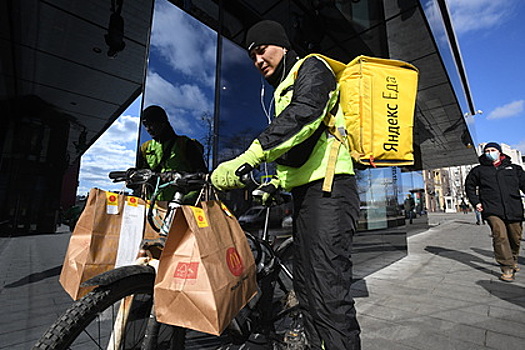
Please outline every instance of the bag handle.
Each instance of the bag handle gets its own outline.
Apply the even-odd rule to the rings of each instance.
[[[206,183],[202,188],[196,200],[194,205],[197,206],[201,201],[218,200],[220,199],[216,190],[209,182],[209,178],[210,174],[206,175]]]

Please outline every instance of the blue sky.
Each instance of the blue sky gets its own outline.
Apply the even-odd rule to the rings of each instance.
[[[525,2],[521,0],[448,0],[449,6],[470,84],[476,108],[484,112],[475,116],[474,133],[477,143],[494,141],[508,144],[525,154],[525,90],[523,86],[525,79],[525,68],[522,63],[525,52],[525,22],[522,18],[525,14]]]
[[[525,154],[525,67],[521,64],[525,55],[525,22],[523,18],[525,14],[525,0],[447,0],[469,80],[476,109],[484,112],[475,116],[472,131],[477,142],[495,141],[508,144],[520,150]],[[111,170],[124,170],[134,165],[137,142],[140,104],[140,97],[115,122],[99,140],[82,156],[80,179],[78,194],[86,194],[92,186],[110,190],[123,190],[122,184],[112,184],[106,177]],[[194,31],[185,33],[193,40],[172,35],[164,36],[156,49],[171,52],[171,56],[166,54],[174,69],[191,72],[196,70],[187,68],[200,60],[189,57],[188,52],[199,52],[190,48],[200,41],[194,38],[201,30],[195,26]],[[170,85],[169,88],[158,89],[167,93],[171,91],[173,96],[178,96],[177,91],[182,91],[181,86]],[[172,33],[173,29],[167,31],[162,29],[162,21],[158,20],[153,29],[154,33]],[[175,57],[177,47],[188,47],[183,51],[187,54]],[[204,91],[196,88],[190,90],[185,86],[184,91],[192,91],[198,95]],[[194,106],[181,106],[190,110]],[[161,95],[154,99],[162,101]],[[180,101],[193,100],[184,98]],[[173,43],[180,38],[180,42]],[[181,23],[187,19],[181,19]]]
[[[136,153],[140,108],[141,98],[140,96],[112,125],[88,150],[81,158],[81,165],[79,179],[79,186],[77,190],[77,195],[86,195],[92,187],[97,187],[106,190],[120,191],[125,189],[121,183],[115,184],[110,181],[108,177],[108,172],[119,170],[125,170],[135,165]]]

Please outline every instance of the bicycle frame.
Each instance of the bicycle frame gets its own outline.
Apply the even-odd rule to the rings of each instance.
[[[160,220],[158,240],[143,240],[140,253],[134,264],[107,271],[85,282],[82,286],[99,286],[95,290],[71,306],[50,328],[38,342],[36,348],[49,348],[50,344],[57,344],[56,349],[69,348],[69,344],[81,345],[83,340],[90,336],[90,331],[103,325],[102,341],[94,341],[101,348],[116,350],[127,344],[141,345],[141,349],[147,350],[157,348],[156,337],[162,343],[179,341],[184,344],[186,331],[179,327],[165,327],[156,320],[153,302],[153,282],[159,266],[160,252],[163,247],[176,211],[180,205],[183,191],[177,191],[176,200],[170,201],[166,215]],[[297,308],[297,302],[293,300],[292,279],[292,272],[281,258],[287,255],[292,242],[290,237],[276,247],[269,240],[268,209],[263,232],[260,238],[245,232],[255,258],[258,284],[261,292],[234,319],[228,329],[231,341],[246,341],[251,334],[262,333],[277,337],[269,339],[281,341],[283,337],[280,338],[275,329],[285,327],[284,316],[292,314]],[[279,302],[277,293],[283,293],[288,300],[286,304]],[[107,319],[99,316],[110,310],[115,310]],[[132,334],[127,329],[140,329]],[[80,339],[80,333],[88,335]],[[280,291],[276,290],[275,285],[280,286]],[[162,333],[161,328],[169,332]],[[192,341],[190,334],[188,342]]]
[[[125,298],[124,302],[120,304],[108,345],[107,350],[118,350],[125,335],[124,331],[126,327],[133,302],[134,296],[132,295]],[[167,237],[177,208],[181,206],[184,195],[180,190],[176,192],[172,200],[168,202],[168,207],[166,215],[162,221],[160,228],[155,226],[155,224],[152,220],[152,215],[158,191],[166,186],[157,186],[157,191],[153,194],[148,213],[148,221],[155,230],[159,232],[159,237]],[[143,240],[141,245],[142,247],[140,255],[134,263],[134,265],[141,266],[149,266],[153,268],[155,276],[158,271],[159,261],[159,257],[155,257],[154,253],[150,251],[150,248],[160,246],[162,250],[164,246],[164,241],[153,241],[153,245],[151,240]],[[142,350],[154,350],[156,347],[156,340],[158,333],[160,324],[156,318],[153,304],[150,313],[150,317],[147,324],[144,342],[141,347]],[[100,275],[84,283],[84,285],[102,285],[101,281]],[[114,278],[107,278],[106,283],[112,282]],[[115,274],[110,271],[107,275]],[[120,269],[125,269],[128,267],[124,267]],[[164,184],[169,185],[170,183]]]

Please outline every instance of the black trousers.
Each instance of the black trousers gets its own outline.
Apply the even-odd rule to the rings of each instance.
[[[356,316],[354,301],[350,293],[352,278],[351,248],[359,211],[359,200],[355,177],[348,175],[337,175],[334,179],[332,192],[328,194],[322,191],[322,180],[303,185],[292,190],[294,201],[294,288],[304,315],[306,335],[312,349],[320,349],[323,342],[326,350],[347,349],[360,350],[360,329]]]

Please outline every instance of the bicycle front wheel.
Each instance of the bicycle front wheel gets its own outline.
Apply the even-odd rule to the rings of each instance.
[[[55,350],[68,349],[140,349],[143,342],[147,324],[151,311],[153,298],[154,274],[141,274],[123,278],[107,286],[100,286],[72,305],[48,330],[35,345],[33,349],[51,349]],[[172,340],[178,339],[184,341],[183,329],[162,324],[158,334],[156,349],[168,349]]]

